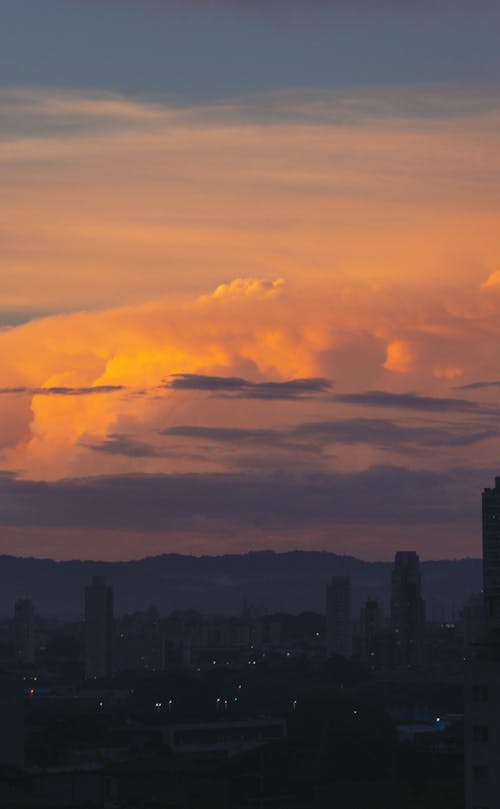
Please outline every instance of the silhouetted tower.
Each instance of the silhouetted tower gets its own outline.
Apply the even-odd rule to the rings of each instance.
[[[360,630],[361,652],[361,659],[369,664],[375,666],[376,660],[377,638],[382,628],[383,614],[377,600],[372,599],[368,599],[360,612]]]
[[[113,620],[113,592],[111,587],[106,585],[103,577],[93,577],[92,583],[85,588],[85,677],[90,678],[100,678],[110,676],[112,672],[112,642]]]
[[[482,592],[470,595],[465,603],[461,613],[463,628],[464,651],[465,657],[474,653],[474,646],[481,638],[484,632],[484,627],[485,623],[484,616],[484,600]]]
[[[35,620],[33,604],[31,600],[27,599],[20,599],[16,601],[14,609],[14,634],[16,654],[18,660],[23,663],[28,664],[33,664],[35,659]]]
[[[411,667],[423,665],[424,648],[425,603],[422,598],[421,593],[420,560],[417,553],[413,551],[401,551],[396,553],[392,575],[391,606],[391,617],[395,643],[395,654],[396,664],[402,667]]]
[[[483,604],[477,599],[470,599],[464,610],[464,622],[470,641],[466,650],[466,659],[464,673],[464,764],[465,774],[465,809],[500,809],[500,578],[500,477],[496,477],[494,489],[484,489],[482,497],[483,555]]]
[[[495,487],[491,489],[487,488],[482,492],[482,527],[483,549],[483,587],[485,620],[487,628],[500,628],[500,477],[495,477]]]
[[[326,651],[328,656],[335,654],[349,658],[352,654],[351,592],[351,578],[347,576],[334,576],[326,588]]]

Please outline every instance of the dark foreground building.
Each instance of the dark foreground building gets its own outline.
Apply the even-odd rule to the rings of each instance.
[[[110,676],[112,672],[112,644],[113,622],[113,592],[111,587],[106,585],[105,580],[101,577],[94,577],[91,584],[85,588],[85,678],[97,678],[97,679]]]
[[[392,575],[391,600],[391,619],[395,644],[395,662],[398,667],[403,668],[419,667],[423,665],[424,655],[425,603],[422,598],[421,591],[420,560],[417,553],[413,551],[401,551],[396,553]]]
[[[339,655],[347,658],[351,657],[352,651],[351,584],[351,578],[347,576],[333,576],[326,589],[326,651],[328,656]]]
[[[483,555],[483,587],[484,613],[483,632],[476,642],[470,644],[465,669],[465,809],[500,809],[500,477],[496,477],[494,489],[484,489],[482,497]]]

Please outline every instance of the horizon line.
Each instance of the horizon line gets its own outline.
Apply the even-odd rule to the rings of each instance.
[[[269,548],[265,549],[242,551],[238,553],[201,554],[191,553],[168,552],[122,559],[107,559],[85,558],[78,557],[65,559],[59,559],[51,557],[30,555],[17,555],[6,553],[0,553],[0,560],[8,559],[18,561],[23,560],[41,562],[51,562],[55,564],[70,564],[74,563],[104,565],[120,565],[143,562],[168,557],[175,557],[195,559],[199,560],[206,559],[217,559],[235,557],[274,555],[272,556],[282,556],[294,554],[324,554],[337,557],[344,560],[352,560],[366,564],[390,564],[394,562],[394,555],[387,559],[376,559],[372,560],[349,554],[338,553],[332,550],[296,548],[285,550],[276,550]],[[480,556],[471,556],[424,558],[415,549],[411,547],[417,553],[421,564],[445,562],[483,561]]]

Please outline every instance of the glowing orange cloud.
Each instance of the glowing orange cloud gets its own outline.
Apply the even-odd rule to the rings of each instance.
[[[395,371],[404,373],[410,371],[412,360],[412,356],[411,349],[407,341],[397,340],[390,343],[387,348],[387,357],[383,367],[391,371]]]
[[[3,194],[0,203],[4,271],[2,309],[17,312],[132,304],[177,292],[196,293],[236,277],[286,278],[301,284],[346,280],[388,284],[428,281],[437,284],[455,284],[462,279],[482,283],[496,271],[498,207],[496,180],[499,157],[498,117],[487,92],[482,106],[480,90],[429,92],[404,87],[399,94],[382,89],[353,97],[290,94],[188,110],[100,94],[5,90],[0,93],[0,106],[12,122],[13,134],[0,147]]]
[[[163,388],[163,381],[172,374],[238,375],[254,381],[317,377],[335,380],[339,390],[381,389],[441,394],[453,383],[492,378],[498,334],[498,222],[499,114],[471,88],[468,100],[407,88],[389,98],[381,88],[379,99],[286,95],[190,110],[89,93],[67,95],[51,91],[1,90],[0,106],[14,121],[12,137],[2,143],[0,157],[3,185],[0,213],[4,268],[0,314],[7,325],[35,313],[49,315],[0,332],[0,388],[25,388],[25,393],[0,393],[2,468],[16,469],[28,477],[53,478],[130,470],[130,458],[90,449],[112,435],[130,435],[159,449],[134,459],[135,468],[145,471],[225,470],[231,458],[199,447],[160,443],[159,429],[185,423],[260,427],[330,417],[333,406],[347,417],[350,411],[328,399],[283,403],[229,400]],[[362,446],[326,456],[321,462],[356,468],[380,460],[380,447]],[[99,395],[48,395],[39,389],[118,386],[120,390]]]
[[[98,455],[90,448],[114,434],[146,437],[160,448],[159,429],[184,423],[263,427],[290,424],[313,417],[320,420],[331,416],[332,397],[295,402],[241,401],[190,390],[176,390],[164,383],[177,374],[240,376],[256,381],[319,377],[335,379],[339,390],[367,387],[397,390],[419,389],[439,394],[448,391],[449,381],[461,373],[466,380],[480,372],[479,358],[490,374],[493,348],[488,335],[478,337],[478,330],[490,322],[488,309],[473,320],[446,315],[430,290],[406,290],[413,302],[400,312],[399,292],[365,285],[311,289],[260,279],[238,279],[197,298],[180,298],[127,307],[41,319],[0,333],[0,406],[3,416],[4,467],[20,469],[29,477],[54,478],[130,470],[130,459],[112,453]],[[185,446],[181,453],[180,448],[141,454],[134,460],[135,468],[155,471],[224,470],[227,459],[212,453],[190,455]],[[355,469],[378,459],[373,449],[350,450],[347,463]],[[485,291],[469,289],[468,302],[475,296],[479,308]],[[349,407],[336,405],[336,413],[349,414]]]

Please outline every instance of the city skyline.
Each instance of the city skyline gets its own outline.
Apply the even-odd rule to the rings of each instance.
[[[481,511],[477,495],[498,473],[500,266],[498,260],[499,106],[498,4],[455,2],[230,2],[27,0],[6,0],[0,43],[0,156],[5,192],[0,203],[3,279],[0,301],[0,553],[61,559],[134,559],[165,553],[220,555],[265,549],[321,549],[371,560],[390,560],[397,550],[415,549],[422,560],[481,556]]]

